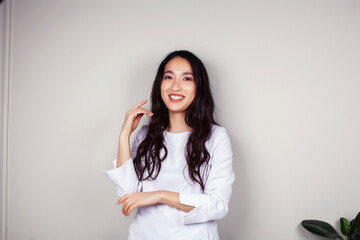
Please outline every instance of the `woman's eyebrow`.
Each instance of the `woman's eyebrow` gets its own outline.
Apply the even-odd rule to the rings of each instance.
[[[193,73],[191,72],[184,72],[181,74],[186,75],[193,75]],[[174,74],[173,71],[169,70],[165,72],[163,73],[165,74],[167,73]]]

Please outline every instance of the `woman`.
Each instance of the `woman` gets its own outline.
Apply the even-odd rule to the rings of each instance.
[[[189,51],[173,51],[161,63],[154,81],[151,96],[152,107],[150,111],[142,107],[147,100],[138,103],[128,111],[120,134],[118,155],[114,162],[114,169],[105,172],[116,185],[117,192],[120,198],[117,204],[123,204],[122,209],[124,215],[128,216],[137,207],[137,212],[129,230],[129,239],[143,240],[152,239],[179,239],[183,240],[218,239],[216,220],[222,218],[226,215],[231,194],[231,187],[235,177],[232,167],[232,151],[229,137],[225,129],[217,124],[213,117],[214,105],[207,73],[202,61]],[[130,135],[137,127],[143,114],[151,117],[149,125],[141,128],[134,139],[131,150],[129,142]]]

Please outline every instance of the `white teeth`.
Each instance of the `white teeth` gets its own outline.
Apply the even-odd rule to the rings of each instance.
[[[170,98],[174,100],[179,100],[184,98],[185,97],[174,95],[169,95]]]

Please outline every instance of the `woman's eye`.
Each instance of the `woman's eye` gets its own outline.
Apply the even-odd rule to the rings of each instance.
[[[170,76],[165,76],[164,79],[172,79],[172,77]]]
[[[184,80],[186,81],[190,81],[193,80],[189,77],[185,77]]]

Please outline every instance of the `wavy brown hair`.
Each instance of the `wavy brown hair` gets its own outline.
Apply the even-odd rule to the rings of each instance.
[[[161,83],[163,78],[165,65],[171,60],[176,57],[180,57],[185,59],[190,63],[193,73],[196,89],[195,99],[191,104],[186,111],[186,123],[190,126],[192,130],[186,146],[186,158],[190,179],[200,185],[204,191],[205,181],[204,171],[201,171],[201,167],[207,170],[210,157],[210,155],[205,146],[206,141],[211,137],[212,124],[218,125],[214,119],[214,102],[212,97],[208,75],[204,65],[200,59],[191,52],[184,50],[172,52],[166,56],[159,66],[153,85],[151,95],[152,106],[151,110],[154,114],[151,119],[148,128],[147,135],[137,148],[137,154],[133,161],[136,173],[139,180],[152,180],[156,179],[161,169],[161,163],[166,159],[168,151],[165,144],[163,133],[169,125],[169,117],[168,110],[161,97]],[[164,154],[160,154],[163,148]]]

